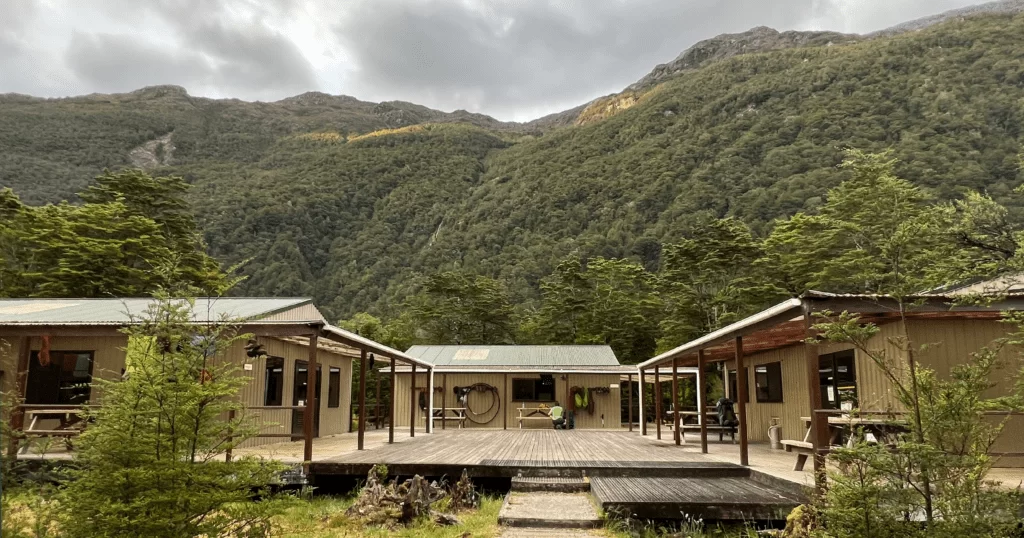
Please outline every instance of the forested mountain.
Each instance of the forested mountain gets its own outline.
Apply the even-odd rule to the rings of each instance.
[[[1018,156],[1024,137],[1024,60],[1019,53],[1024,15],[993,14],[955,18],[922,30],[859,40],[826,33],[793,40],[797,46],[748,48],[735,55],[721,53],[613,96],[541,121],[519,126],[464,112],[445,113],[406,103],[371,103],[314,93],[269,104],[195,98],[176,87],[147,88],[130,94],[47,100],[15,95],[0,96],[0,186],[11,186],[26,204],[69,199],[104,167],[149,166],[158,175],[180,175],[193,185],[190,195],[211,254],[228,264],[248,260],[243,272],[250,277],[237,292],[254,295],[313,295],[336,318],[364,310],[390,314],[413,291],[418,275],[456,268],[504,279],[518,304],[536,300],[541,282],[568,255],[633,258],[652,269],[660,265],[662,244],[677,243],[708,218],[734,216],[764,235],[776,218],[819,207],[824,193],[850,175],[838,167],[845,147],[873,151],[891,147],[900,162],[898,173],[941,199],[956,198],[964,189],[978,189],[1019,212],[1009,194],[1021,181]]]

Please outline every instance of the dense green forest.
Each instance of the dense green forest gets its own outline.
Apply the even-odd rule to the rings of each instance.
[[[669,261],[687,259],[718,218],[731,218],[759,245],[778,219],[803,211],[813,215],[824,204],[826,192],[852,176],[841,164],[846,147],[873,152],[891,148],[897,161],[895,172],[938,200],[957,199],[969,190],[983,191],[1017,217],[1023,205],[1011,194],[1022,178],[1018,163],[1024,125],[1024,62],[1019,53],[1024,17],[987,15],[949,22],[918,32],[839,45],[788,49],[732,57],[677,75],[652,88],[619,95],[623,105],[584,124],[545,131],[465,113],[446,114],[405,103],[364,104],[351,98],[308,94],[273,104],[199,99],[173,87],[149,88],[132,94],[52,100],[0,95],[0,186],[9,186],[28,205],[70,199],[104,168],[132,166],[134,148],[170,135],[149,150],[163,166],[150,171],[157,176],[183,176],[209,253],[226,265],[247,261],[241,272],[249,277],[235,292],[252,295],[311,295],[336,319],[366,311],[385,319],[397,318],[431,275],[449,272],[484,276],[499,281],[516,309],[543,311],[541,299],[557,273],[571,279],[571,260],[627,260],[652,273],[667,270],[686,275],[686,267]],[[631,269],[608,264],[602,277]],[[651,334],[636,349],[652,350]]]

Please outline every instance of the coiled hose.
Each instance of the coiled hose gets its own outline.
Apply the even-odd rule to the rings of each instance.
[[[479,425],[487,424],[496,418],[500,412],[501,408],[501,403],[499,391],[495,386],[485,383],[478,383],[464,387],[454,387],[454,392],[458,400],[463,403],[466,410],[466,417],[469,421]],[[471,407],[468,400],[469,393],[474,392],[489,392],[492,396],[490,406],[484,412],[479,412]],[[477,417],[488,416],[487,420],[478,420]]]

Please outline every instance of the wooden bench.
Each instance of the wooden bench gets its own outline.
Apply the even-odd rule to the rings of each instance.
[[[797,471],[802,471],[809,455],[814,452],[812,443],[808,441],[782,440],[781,443],[785,448],[786,452],[797,452],[797,458],[794,470]]]
[[[724,426],[716,424],[707,424],[707,432],[718,432],[720,442],[724,441],[724,434],[729,432],[732,442],[735,443],[736,441],[735,437],[737,428],[734,426]],[[681,432],[684,436],[686,431],[695,431],[699,432],[701,428],[700,424],[685,424],[681,426]]]

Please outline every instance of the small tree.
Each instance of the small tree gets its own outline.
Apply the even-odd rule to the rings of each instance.
[[[93,422],[80,437],[76,469],[59,496],[68,517],[62,526],[69,536],[267,536],[271,518],[276,502],[264,500],[282,465],[245,456],[226,463],[221,460],[223,452],[256,433],[255,425],[243,418],[228,420],[229,412],[241,410],[237,396],[246,379],[238,374],[238,366],[222,359],[225,351],[241,337],[227,319],[199,325],[191,320],[194,301],[158,296],[144,318],[126,332],[129,338],[125,372],[120,381],[95,381],[103,404],[87,418]]]
[[[829,475],[829,488],[822,505],[829,536],[897,536],[920,531],[926,536],[1007,536],[1017,522],[1016,515],[1020,500],[1019,492],[1000,490],[984,479],[994,462],[989,453],[1012,412],[1024,410],[1024,392],[1020,383],[1009,383],[1011,390],[1000,396],[985,396],[995,385],[992,377],[1006,367],[999,354],[1017,337],[1001,339],[967,357],[945,378],[938,377],[933,370],[919,365],[910,369],[904,361],[911,355],[910,341],[903,335],[888,339],[888,343],[899,352],[893,357],[872,338],[878,333],[878,326],[862,323],[857,316],[844,313],[816,326],[825,341],[851,343],[880,370],[893,388],[900,405],[911,418],[901,422],[910,432],[885,440],[889,446],[862,442],[851,448],[838,448],[829,455],[834,469]],[[1002,420],[991,420],[991,412],[1004,413]],[[905,522],[923,518],[923,525]],[[1013,323],[1024,321],[1011,316]]]

